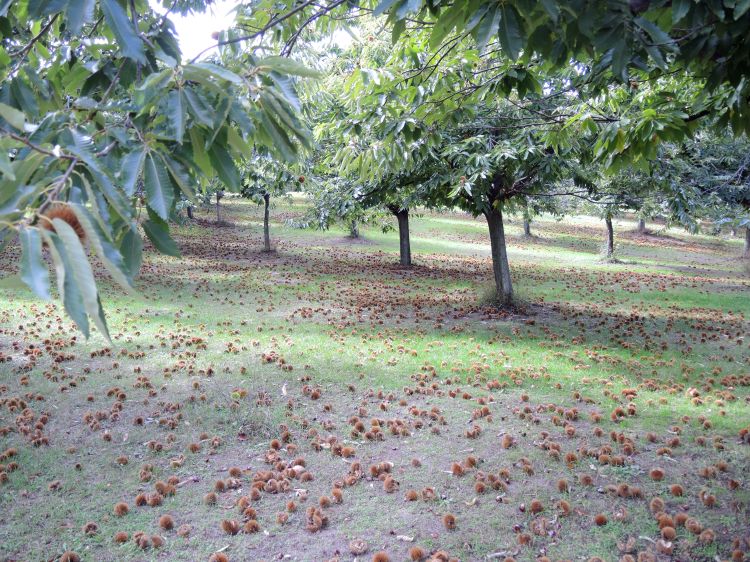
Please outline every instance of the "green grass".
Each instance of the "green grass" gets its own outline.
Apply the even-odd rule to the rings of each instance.
[[[617,221],[619,263],[605,263],[600,256],[602,224],[588,217],[533,222],[533,239],[521,238],[520,220],[508,225],[510,262],[521,308],[509,314],[480,305],[491,284],[486,224],[459,213],[411,217],[414,269],[398,268],[398,235],[365,229],[363,242],[350,241],[344,230],[308,231],[272,224],[275,253],[261,253],[261,209],[249,202],[229,199],[224,210],[231,227],[214,227],[210,210],[199,214],[202,221],[176,228],[182,259],[147,254],[136,295],[126,295],[102,278],[103,299],[114,340],[111,350],[97,334],[83,342],[56,304],[40,303],[21,288],[0,288],[0,351],[12,361],[0,364],[0,429],[0,452],[15,447],[18,455],[0,460],[9,480],[0,486],[0,559],[42,560],[73,548],[86,560],[204,560],[221,548],[233,560],[257,560],[289,555],[298,560],[350,559],[348,541],[361,537],[371,546],[365,559],[381,548],[400,561],[413,544],[471,561],[503,551],[519,560],[535,560],[541,548],[553,559],[617,559],[628,537],[637,537],[638,550],[652,550],[660,534],[647,502],[659,495],[672,515],[684,507],[718,535],[715,544],[704,545],[681,529],[673,551],[682,560],[729,558],[732,539],[748,532],[750,448],[736,437],[749,422],[750,283],[737,240],[688,235],[672,229],[643,237],[632,234],[634,221]],[[275,516],[296,493],[264,494],[256,507],[263,534],[228,536],[219,529],[222,519],[243,519],[232,503],[249,492],[253,474],[273,467],[264,461],[269,442],[285,428],[297,450],[281,454],[283,462],[302,456],[314,481],[291,480],[292,489],[306,489],[309,497],[282,527]],[[319,533],[306,531],[304,511],[349,472],[351,462],[312,447],[312,430],[355,448],[365,474],[328,510],[330,525]],[[481,474],[510,470],[508,490],[476,493],[477,468],[458,478],[446,473],[469,454],[478,457]],[[134,506],[135,496],[172,475],[182,484],[156,508]],[[243,469],[240,490],[221,493],[218,506],[204,506],[202,498],[232,465]],[[382,420],[386,437],[377,443],[351,436],[350,416]],[[160,534],[167,544],[159,551],[112,543],[114,532]],[[399,492],[386,494],[379,480],[368,478],[370,464],[391,461]],[[636,452],[624,455],[624,467],[599,464],[598,453],[624,454],[609,432],[632,440]],[[157,520],[165,512],[192,529],[187,539],[159,529]],[[278,202],[272,214],[286,218],[305,212],[303,197]],[[610,497],[605,487],[624,483],[643,488],[644,499]],[[635,415],[611,422],[610,413],[629,404],[622,390],[636,388]],[[533,537],[533,547],[519,546],[517,536],[542,522],[554,533]],[[34,447],[27,432],[43,414],[49,419],[40,429],[50,444]],[[403,502],[405,491],[434,487],[436,501]],[[571,467],[549,455],[544,442],[578,456]],[[728,470],[706,480],[697,471],[721,460]],[[669,458],[658,454],[678,427],[680,440]],[[396,420],[406,425],[409,436],[393,437],[385,423]],[[445,531],[440,519],[448,510],[457,516],[457,531]],[[546,507],[538,516],[519,510],[535,497]],[[15,249],[0,257],[0,270],[14,272]],[[718,507],[706,508],[697,495],[703,488],[717,497]],[[112,507],[119,500],[131,506],[126,517],[114,517]],[[556,505],[561,498],[571,502],[572,514],[560,518]],[[444,425],[412,410],[439,409]],[[671,498],[668,487],[675,482],[686,488],[685,498]],[[653,465],[668,472],[662,483],[647,477]],[[99,533],[86,537],[80,529],[89,520],[98,524]],[[555,482],[562,477],[571,483],[570,493],[558,493]],[[493,416],[472,421],[472,413],[486,405]],[[499,447],[504,432],[517,440],[511,450]],[[576,407],[579,417],[561,424],[562,412]],[[593,488],[577,484],[580,472],[594,477]],[[591,519],[604,512],[611,522],[596,528]],[[153,464],[151,481],[140,481],[141,468]],[[34,364],[27,363],[31,346],[42,350]],[[475,439],[465,437],[474,424],[483,429]],[[192,454],[187,446],[201,441],[201,451]],[[148,447],[154,440],[165,449],[159,453]],[[531,463],[532,473],[523,472],[522,458]],[[582,447],[597,453],[582,459]],[[92,429],[85,420],[102,417]]]

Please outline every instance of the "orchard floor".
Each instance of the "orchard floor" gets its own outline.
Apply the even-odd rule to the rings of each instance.
[[[413,269],[399,268],[397,234],[365,229],[363,241],[350,241],[342,231],[318,232],[283,226],[303,210],[299,199],[272,209],[274,253],[260,253],[261,210],[249,202],[229,200],[224,209],[228,226],[216,227],[210,210],[199,212],[197,222],[175,229],[183,254],[179,259],[148,253],[133,297],[103,281],[103,299],[114,343],[110,348],[98,334],[84,342],[56,304],[41,303],[19,288],[0,288],[0,526],[0,560],[56,560],[68,549],[88,561],[205,561],[218,550],[230,560],[370,560],[382,550],[394,561],[408,560],[413,547],[463,560],[590,560],[697,560],[750,559],[750,400],[750,275],[737,240],[688,235],[675,229],[638,236],[631,221],[618,221],[618,263],[601,261],[602,223],[588,217],[533,222],[534,238],[522,239],[518,220],[508,226],[511,266],[522,305],[510,314],[482,304],[492,280],[485,223],[458,214],[412,217]],[[14,272],[13,249],[0,256],[2,274]],[[115,543],[116,532],[128,534],[123,544]]]

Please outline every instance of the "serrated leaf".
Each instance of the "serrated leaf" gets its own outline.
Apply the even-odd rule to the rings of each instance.
[[[243,83],[242,78],[235,73],[228,69],[215,64],[202,62],[200,63],[194,63],[185,67],[185,69],[191,68],[220,79],[225,80],[238,85]]]
[[[3,0],[5,1],[0,1],[0,17],[5,17],[11,4],[12,4],[14,0]]]
[[[143,64],[147,64],[142,41],[127,14],[116,0],[100,0],[100,6],[104,15],[105,20],[108,26],[112,31],[118,45],[124,56],[132,59]]]
[[[382,0],[376,7],[373,11],[373,16],[379,16],[383,14],[398,2],[400,0]]]
[[[191,144],[193,152],[193,160],[198,166],[203,173],[207,176],[213,175],[213,169],[205,149],[205,139],[199,131],[197,127],[191,127],[189,131],[189,135],[191,139]]]
[[[261,121],[263,126],[263,130],[267,133],[271,141],[271,147],[277,151],[284,159],[290,162],[296,160],[296,150],[294,146],[291,142],[287,134],[283,129],[273,118],[269,116],[266,111],[261,114]]]
[[[5,180],[12,181],[16,180],[15,174],[6,150],[0,148],[0,171],[3,175]]]
[[[445,37],[461,22],[464,17],[465,9],[465,3],[456,2],[444,12],[433,27],[428,42],[430,49],[434,50],[440,45]]]
[[[391,43],[395,44],[406,28],[406,21],[400,20],[393,25],[391,35]]]
[[[167,101],[168,115],[171,127],[174,132],[174,140],[181,144],[184,138],[186,113],[185,101],[181,90],[174,90],[169,93]]]
[[[84,24],[92,20],[95,4],[95,0],[69,0],[66,12],[67,30],[74,35],[78,34],[81,30]]]
[[[189,87],[184,89],[184,95],[190,113],[197,122],[203,125],[211,127],[213,126],[213,111],[210,105],[205,100],[200,93]]]
[[[621,39],[615,46],[612,51],[612,71],[615,76],[624,82],[627,78],[628,73],[627,66],[629,59],[628,51],[624,41]]]
[[[479,23],[475,30],[474,36],[478,47],[481,49],[486,46],[493,35],[498,32],[501,14],[499,8],[495,6],[486,13]]]
[[[61,219],[56,218],[52,220],[56,233],[63,243],[68,262],[66,266],[66,296],[70,293],[69,289],[72,284],[80,293],[82,302],[85,313],[92,318],[95,324],[104,337],[109,341],[109,333],[100,311],[100,306],[96,284],[91,266],[78,236],[71,226]],[[73,282],[68,284],[68,272],[72,273]]]
[[[671,5],[672,11],[672,25],[676,24],[682,20],[686,16],[690,9],[693,0],[673,0]]]
[[[25,115],[22,111],[0,102],[0,116],[12,126],[16,129],[23,131],[25,123]]]
[[[180,257],[180,252],[174,240],[170,237],[167,223],[163,221],[158,217],[150,214],[149,220],[145,221],[142,226],[146,234],[157,249],[164,254],[176,257]]]
[[[737,0],[737,1],[734,7],[733,13],[733,17],[735,21],[739,19],[746,14],[749,9],[750,11],[750,0]]]
[[[105,267],[116,282],[129,291],[132,287],[130,278],[122,257],[119,251],[86,208],[76,204],[69,205],[76,215],[83,228],[92,247],[101,260]]]
[[[27,0],[27,10],[28,16],[34,19],[38,19],[42,17],[62,11],[69,0]]]
[[[296,92],[291,78],[287,76],[283,76],[276,73],[270,73],[269,77],[277,87],[276,92],[278,97],[282,98],[298,112],[302,109],[299,98]],[[250,134],[254,128],[251,122],[246,117],[246,113],[238,103],[234,100],[231,112],[234,120],[238,122],[245,134]],[[235,118],[235,114],[239,114],[240,118]],[[245,119],[241,118],[244,113]]]
[[[322,73],[318,70],[312,69],[297,61],[286,57],[276,56],[271,56],[260,60],[257,65],[259,67],[267,67],[281,74],[315,78],[321,77]]]
[[[83,296],[73,275],[74,266],[67,253],[65,245],[61,238],[56,233],[43,231],[43,235],[48,242],[48,246],[55,265],[58,290],[63,302],[66,311],[87,339],[90,335],[89,323],[84,304]]]
[[[240,175],[231,156],[224,147],[215,142],[208,151],[208,155],[211,165],[216,172],[219,178],[228,190],[233,191],[238,190],[240,183]]]
[[[633,21],[648,34],[653,42],[655,47],[669,48],[670,46],[674,44],[674,40],[663,30],[654,23],[642,17],[638,17]]]
[[[0,217],[11,215],[22,212],[23,209],[28,200],[34,193],[40,189],[40,186],[36,185],[20,185],[10,193],[10,197],[0,202]]]
[[[132,226],[124,236],[120,245],[120,253],[123,258],[124,264],[128,272],[129,279],[133,280],[139,273],[142,262],[142,249],[143,245],[142,240],[136,228]]]
[[[422,0],[403,0],[403,3],[396,9],[395,14],[397,19],[401,19],[405,18],[410,14],[416,12],[420,7],[422,3]]]
[[[22,250],[20,274],[22,280],[36,295],[45,300],[50,300],[50,290],[49,274],[47,266],[44,262],[42,254],[42,238],[39,231],[36,227],[25,227],[20,232],[19,236]]]
[[[541,4],[554,23],[557,23],[560,15],[560,9],[557,0],[541,0]]]
[[[168,173],[162,162],[149,153],[146,156],[144,164],[144,181],[148,205],[158,216],[164,220],[168,220],[174,197],[174,190],[169,178]]]
[[[501,17],[499,25],[498,35],[502,47],[510,59],[516,60],[524,44],[523,30],[516,11],[513,6],[503,5],[500,9],[501,13]]]
[[[141,173],[145,159],[146,153],[146,149],[140,149],[129,153],[122,158],[120,174],[123,190],[128,196],[132,196],[136,192],[137,181]]]

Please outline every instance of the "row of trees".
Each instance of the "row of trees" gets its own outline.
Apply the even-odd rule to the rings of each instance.
[[[511,63],[496,41],[481,47],[468,38],[455,38],[462,48],[430,54],[429,42],[434,30],[417,28],[394,49],[389,38],[378,34],[376,21],[364,21],[359,29],[363,39],[340,53],[325,71],[326,79],[303,87],[302,97],[315,133],[316,147],[304,164],[312,174],[308,187],[316,203],[314,208],[324,227],[333,215],[351,217],[355,208],[386,209],[398,219],[402,265],[411,264],[408,228],[409,211],[415,208],[460,208],[487,219],[498,299],[508,303],[512,298],[512,284],[505,241],[504,214],[515,213],[523,216],[527,234],[531,217],[543,211],[563,215],[572,197],[586,202],[585,210],[598,212],[607,226],[606,252],[610,258],[615,250],[612,218],[629,209],[643,217],[660,214],[696,230],[700,218],[749,230],[746,199],[750,193],[746,168],[750,143],[733,137],[723,124],[710,122],[695,130],[689,139],[654,120],[665,88],[689,100],[693,95],[690,75],[647,78],[613,85],[593,98],[580,93],[585,70],[574,66],[532,74]],[[639,118],[643,137],[665,136],[652,153],[624,162],[613,157],[610,167],[600,160],[608,139],[601,130],[617,131],[612,124],[631,118]],[[485,79],[488,72],[500,72],[506,82]]]
[[[670,215],[689,225],[702,213],[746,226],[748,208],[745,135],[750,129],[750,48],[750,0],[478,1],[445,3],[437,0],[247,0],[237,3],[235,27],[218,35],[219,55],[209,61],[182,60],[169,14],[204,9],[208,0],[161,0],[167,13],[155,13],[147,0],[0,1],[0,240],[22,242],[21,276],[42,299],[51,297],[44,249],[54,262],[58,291],[70,316],[87,336],[92,321],[106,337],[106,322],[82,236],[120,284],[130,289],[141,262],[141,229],[161,252],[177,253],[167,227],[181,199],[194,200],[196,187],[213,181],[268,201],[276,191],[306,175],[319,178],[329,201],[383,206],[398,217],[403,249],[410,208],[454,206],[487,218],[498,298],[507,303],[513,295],[505,242],[504,214],[558,209],[561,197],[579,197],[611,210],[667,200]],[[360,39],[350,48],[326,45],[334,30],[356,29]]]

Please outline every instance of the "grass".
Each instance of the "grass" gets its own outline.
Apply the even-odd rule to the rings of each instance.
[[[552,559],[618,559],[629,550],[657,553],[660,530],[648,504],[653,497],[663,498],[669,515],[685,511],[716,533],[714,543],[704,544],[682,527],[670,548],[679,560],[727,559],[748,534],[750,447],[737,436],[750,423],[749,280],[736,241],[666,230],[646,237],[634,234],[634,221],[616,221],[619,263],[605,264],[599,255],[603,226],[590,217],[534,221],[530,240],[522,237],[520,220],[508,225],[513,280],[523,306],[509,313],[482,304],[491,280],[486,224],[463,215],[426,213],[411,219],[414,269],[399,268],[397,234],[365,229],[365,242],[352,242],[343,230],[316,232],[272,224],[275,253],[261,253],[261,209],[245,201],[228,199],[223,216],[231,226],[216,228],[210,212],[175,230],[183,258],[147,254],[136,295],[126,295],[103,279],[103,297],[114,342],[111,348],[97,335],[84,342],[56,304],[40,303],[19,287],[0,289],[0,391],[0,470],[8,479],[0,488],[0,560],[47,560],[73,549],[85,560],[206,560],[219,549],[232,560],[267,560],[287,555],[296,560],[352,559],[348,543],[359,538],[368,544],[367,560],[379,549],[402,561],[411,546],[444,551],[461,560],[498,559],[535,560],[544,552]],[[252,501],[262,532],[229,536],[220,529],[223,519],[244,519],[234,504],[270,471],[290,489]],[[352,461],[363,468],[343,491],[343,502],[326,508],[329,524],[316,532],[308,531],[305,510],[352,473]],[[135,497],[172,477],[177,491],[156,507],[136,507]],[[119,546],[112,539],[117,531],[162,536],[164,547],[141,550],[132,539]],[[217,505],[204,505],[203,498],[234,466],[241,470],[236,487],[220,493]],[[368,468],[388,461],[399,490],[388,494]],[[355,416],[369,429],[379,422],[384,438],[372,441],[352,432]],[[285,219],[304,212],[304,200],[279,203],[272,213]],[[304,482],[281,471],[301,457],[313,479]],[[450,474],[451,464],[475,456],[479,464],[458,478]],[[190,529],[182,535],[157,527],[163,513]],[[435,500],[404,501],[406,490],[435,489]],[[642,488],[642,497],[623,497],[610,490],[621,484]],[[291,499],[301,505],[284,526],[275,521]],[[14,272],[15,248],[0,256],[0,270]],[[268,445],[286,434],[294,450],[274,452]],[[447,531],[440,520],[447,511],[456,515],[457,530]],[[702,491],[716,496],[716,507],[706,507],[699,497]],[[130,508],[124,517],[114,516],[113,506],[123,500]],[[348,460],[333,453],[339,445],[355,448]],[[666,472],[658,483],[647,474],[656,465]],[[526,509],[536,497],[545,508],[537,515]],[[508,482],[494,491],[490,478],[506,475]],[[685,497],[671,497],[671,484],[683,485]],[[81,532],[88,521],[99,527],[93,536]],[[556,490],[560,477],[570,482],[568,493]],[[605,527],[592,522],[598,512],[609,518]],[[594,479],[591,487],[578,483],[582,472]],[[500,446],[504,434],[514,437],[511,449]],[[559,501],[569,501],[571,514],[561,515]],[[530,547],[518,541],[525,532],[532,536]],[[486,483],[484,494],[475,490],[477,480]]]

